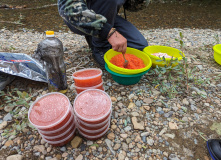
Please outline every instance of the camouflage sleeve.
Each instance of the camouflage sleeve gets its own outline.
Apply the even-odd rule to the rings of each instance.
[[[111,25],[107,23],[107,19],[103,16],[99,14],[96,14],[93,10],[89,10],[87,7],[85,0],[58,0],[58,7],[60,16],[66,21],[74,25],[74,27],[87,35],[96,36],[94,37],[102,38],[106,38],[111,28]]]

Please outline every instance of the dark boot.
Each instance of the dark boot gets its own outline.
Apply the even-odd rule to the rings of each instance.
[[[209,152],[209,153],[213,160],[221,160],[221,140],[217,139],[211,139],[207,141],[207,148]]]
[[[103,68],[104,68],[105,64],[104,58],[104,54],[111,48],[98,48],[94,47],[93,50],[93,54],[92,55],[96,62]]]
[[[92,38],[92,36],[87,36],[89,35],[85,36],[85,38],[88,44],[89,48],[93,51]]]

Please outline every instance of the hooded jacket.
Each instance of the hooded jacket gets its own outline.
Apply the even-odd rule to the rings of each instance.
[[[58,0],[58,10],[61,17],[66,21],[72,24],[75,28],[84,33],[87,35],[93,36],[99,38],[106,39],[109,32],[112,27],[111,25],[107,23],[107,19],[103,16],[99,14],[97,14],[92,10],[88,9],[87,5],[86,0]],[[137,4],[142,4],[144,0],[127,0],[124,6],[125,10],[135,11],[141,9],[141,8],[136,7],[140,5]],[[146,0],[147,3],[150,0]]]

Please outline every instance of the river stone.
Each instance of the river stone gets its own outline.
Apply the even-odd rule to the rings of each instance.
[[[5,121],[11,121],[12,119],[12,117],[10,113],[9,113],[5,115],[3,119]]]
[[[163,128],[160,132],[159,135],[162,136],[167,130],[167,128]]]
[[[140,135],[137,135],[134,140],[136,142],[141,142],[141,138]]]
[[[42,154],[45,150],[45,146],[43,145],[37,145],[33,147],[34,150],[40,152],[42,152]]]
[[[120,134],[120,136],[124,139],[126,139],[128,135],[129,134]]]
[[[169,160],[181,160],[176,156],[178,155],[172,154],[169,156]]]
[[[117,100],[115,97],[111,97],[111,101],[114,102],[118,101]]]
[[[6,112],[9,112],[13,110],[15,106],[5,106],[4,109]]]
[[[153,96],[157,96],[162,92],[157,91],[156,89],[152,89]]]
[[[132,117],[132,121],[134,128],[134,129],[143,130],[144,130],[144,124],[142,122],[140,123],[137,122],[137,118],[136,117]]]
[[[4,129],[7,125],[7,121],[3,121],[0,125],[0,130]]]
[[[75,136],[73,140],[72,139],[71,144],[72,148],[78,148],[81,144],[83,140],[81,137],[77,136]]]
[[[185,97],[182,102],[184,105],[189,105],[189,103],[187,99]]]
[[[113,148],[115,151],[118,150],[121,146],[122,145],[118,143],[116,144],[115,144]]]
[[[7,147],[8,147],[14,144],[15,143],[11,140],[10,140],[6,141],[7,142],[3,145]]]
[[[164,134],[165,136],[170,138],[173,139],[175,138],[175,134],[171,134],[167,133],[169,134]]]
[[[125,157],[123,153],[119,153],[118,156],[118,160],[125,160]]]
[[[12,155],[7,157],[6,160],[22,160],[23,158],[23,156],[18,154],[14,155]]]
[[[147,105],[143,106],[144,109],[148,111],[150,110],[150,106],[145,106]]]
[[[83,160],[83,155],[81,154],[74,160]]]
[[[112,132],[108,134],[107,137],[108,139],[113,140],[115,139],[115,134]]]
[[[112,147],[113,143],[113,141],[112,143],[109,139],[105,139],[105,142],[112,153],[114,156],[116,154]]]
[[[146,104],[151,104],[153,101],[154,100],[150,98],[146,98],[142,101]]]
[[[127,132],[131,130],[132,128],[129,126],[128,126],[123,129]]]
[[[219,136],[220,134],[221,136],[221,123],[219,123],[215,122],[215,124],[214,122],[210,128],[211,130],[215,130]]]
[[[154,144],[154,140],[152,139],[148,139],[147,141],[148,145],[152,146]]]
[[[63,154],[62,152],[62,157],[65,158],[69,155],[67,154],[69,153],[65,152]]]
[[[131,112],[131,115],[134,117],[138,117],[139,115],[139,113],[135,112]]]
[[[148,132],[143,132],[142,131],[141,136],[145,136],[145,137],[150,135],[150,133]]]
[[[134,103],[130,102],[128,106],[129,109],[131,109],[135,107],[136,105]]]
[[[172,129],[178,129],[178,127],[176,123],[174,122],[169,122],[169,128]]]

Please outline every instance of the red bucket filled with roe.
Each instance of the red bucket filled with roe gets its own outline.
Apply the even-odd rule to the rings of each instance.
[[[55,140],[50,142],[55,142],[56,138],[57,137],[61,137],[61,135],[64,140],[67,137],[71,137],[74,135],[75,129],[75,125],[73,113],[72,114],[71,107],[72,109],[69,99],[64,94],[57,92],[53,92],[42,96],[36,99],[36,100],[31,106],[28,113],[28,118],[31,124],[41,132],[42,137],[47,136],[45,137],[50,136],[51,139]],[[63,144],[63,141],[59,141],[60,144]],[[55,143],[54,145],[58,146],[60,145]],[[74,133],[70,133],[71,130]],[[63,131],[61,132],[56,132],[58,131]]]
[[[92,89],[99,89],[104,91],[103,83],[103,79],[102,82],[100,84],[90,87],[81,87],[75,86],[75,87],[77,94],[78,94],[85,90]]]
[[[82,69],[77,71],[73,73],[72,77],[75,83],[75,86],[80,87],[90,87],[98,85],[102,83],[102,70],[98,68],[85,68],[87,69]]]
[[[107,131],[109,127],[111,114],[112,110],[112,103],[110,98],[108,94],[105,92],[101,90],[95,89],[90,89],[84,91],[77,95],[77,96],[74,101],[73,108],[75,116],[78,129],[80,134],[84,132],[83,136],[87,135],[86,136],[85,138],[90,139],[91,135],[92,136],[91,140],[93,140],[97,138],[100,138],[100,134],[102,137]],[[84,126],[90,126],[90,128],[86,127]],[[85,124],[86,125],[81,125],[81,124]],[[96,138],[93,137],[95,136]]]

